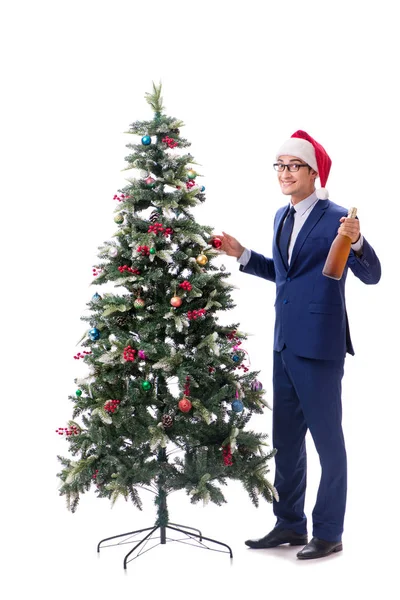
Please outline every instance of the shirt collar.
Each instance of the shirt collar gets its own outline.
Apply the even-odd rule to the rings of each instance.
[[[300,214],[298,215],[303,215],[316,203],[318,199],[315,190],[312,194],[295,205],[294,206],[295,212]],[[289,206],[292,206],[291,202]]]

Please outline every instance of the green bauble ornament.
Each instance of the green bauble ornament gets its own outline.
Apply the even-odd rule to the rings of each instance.
[[[154,248],[150,248],[150,254],[155,254],[156,253],[156,249]]]
[[[191,180],[195,179],[197,175],[197,173],[192,169],[187,171],[187,177]]]
[[[80,397],[82,395],[82,391],[79,389],[77,390],[76,391],[76,396]]]
[[[124,221],[124,216],[121,214],[117,214],[114,218],[115,223],[120,224],[122,224]]]
[[[147,391],[151,389],[151,383],[148,381],[144,381],[142,384],[142,386],[143,390]]]

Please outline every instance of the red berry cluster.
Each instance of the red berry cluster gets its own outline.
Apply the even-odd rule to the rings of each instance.
[[[132,268],[126,265],[125,265],[117,267],[119,268],[117,269],[122,273],[126,271],[137,275],[140,275],[140,271],[136,268],[132,269]]]
[[[209,373],[211,373],[215,372],[216,368],[215,370],[215,367],[209,366],[208,371],[209,369]]]
[[[74,359],[78,360],[85,357],[85,355],[89,355],[93,352],[89,351],[84,351],[83,353],[79,352],[74,356]]]
[[[122,194],[120,195],[115,195],[113,196],[113,200],[118,200],[120,202],[125,200],[129,198],[129,195]]]
[[[249,371],[249,368],[244,365],[244,363],[241,364],[234,368],[237,369],[243,369],[243,370],[245,373]]]
[[[168,147],[172,149],[179,145],[178,144],[174,139],[167,136],[165,136],[162,140],[162,142],[168,145]]]
[[[187,315],[189,319],[190,320],[194,319],[195,320],[199,317],[203,316],[206,314],[206,310],[204,309],[200,309],[198,310],[188,311]]]
[[[68,437],[73,435],[77,435],[79,434],[79,430],[78,427],[74,426],[73,426],[69,428],[58,428],[56,431],[59,435],[64,436],[64,435]]]
[[[186,280],[179,284],[179,287],[183,289],[188,292],[192,290],[192,286],[190,282],[187,280]]]
[[[143,257],[144,256],[149,256],[150,252],[150,248],[146,245],[141,246],[141,245],[137,248],[137,252],[141,253]]]
[[[128,362],[131,361],[132,363],[135,359],[136,350],[134,349],[129,345],[128,346],[124,348],[123,355],[124,360]]]
[[[187,376],[184,390],[184,395],[185,397],[189,397],[190,395],[190,378],[191,377]]]
[[[157,235],[162,233],[165,237],[173,234],[173,229],[169,227],[165,228],[164,228],[162,224],[158,222],[155,223],[149,226],[148,233],[153,233]]]
[[[92,272],[93,276],[96,276],[98,275],[103,271],[99,268],[94,268],[96,267],[92,268]]]
[[[95,481],[97,479],[97,475],[99,471],[97,468],[92,476],[92,477]]]
[[[118,406],[120,403],[120,401],[118,400],[109,400],[104,404],[104,408],[107,412],[114,413],[118,407]]]
[[[194,180],[190,180],[186,182],[186,185],[187,189],[190,189],[196,185],[196,184]]]
[[[224,446],[222,451],[224,464],[226,466],[232,466],[233,463],[232,458],[232,454],[230,445],[228,444],[229,445]]]
[[[235,346],[240,346],[242,343],[240,339],[236,336],[237,331],[235,330],[227,334],[227,339],[235,344]]]
[[[148,233],[155,233],[156,235],[164,232],[164,228],[162,224],[162,223],[157,222],[149,226]]]

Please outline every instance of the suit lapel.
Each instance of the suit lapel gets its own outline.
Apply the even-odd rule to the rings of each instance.
[[[284,261],[281,254],[278,243],[278,235],[281,229],[284,220],[288,213],[290,209],[290,205],[286,206],[288,207],[282,209],[282,213],[280,217],[277,215],[276,226],[274,233],[273,245],[275,249],[276,254],[280,260],[282,268],[286,271],[287,269]]]
[[[304,224],[301,228],[296,240],[293,250],[289,267],[289,271],[292,269],[300,250],[308,236],[316,225],[323,215],[328,205],[329,200],[318,200]]]

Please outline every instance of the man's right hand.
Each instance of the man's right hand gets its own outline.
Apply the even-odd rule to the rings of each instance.
[[[221,240],[222,244],[220,250],[226,253],[227,255],[239,258],[242,254],[245,249],[234,237],[230,235],[223,231],[223,235],[216,235],[212,237],[217,237]]]

